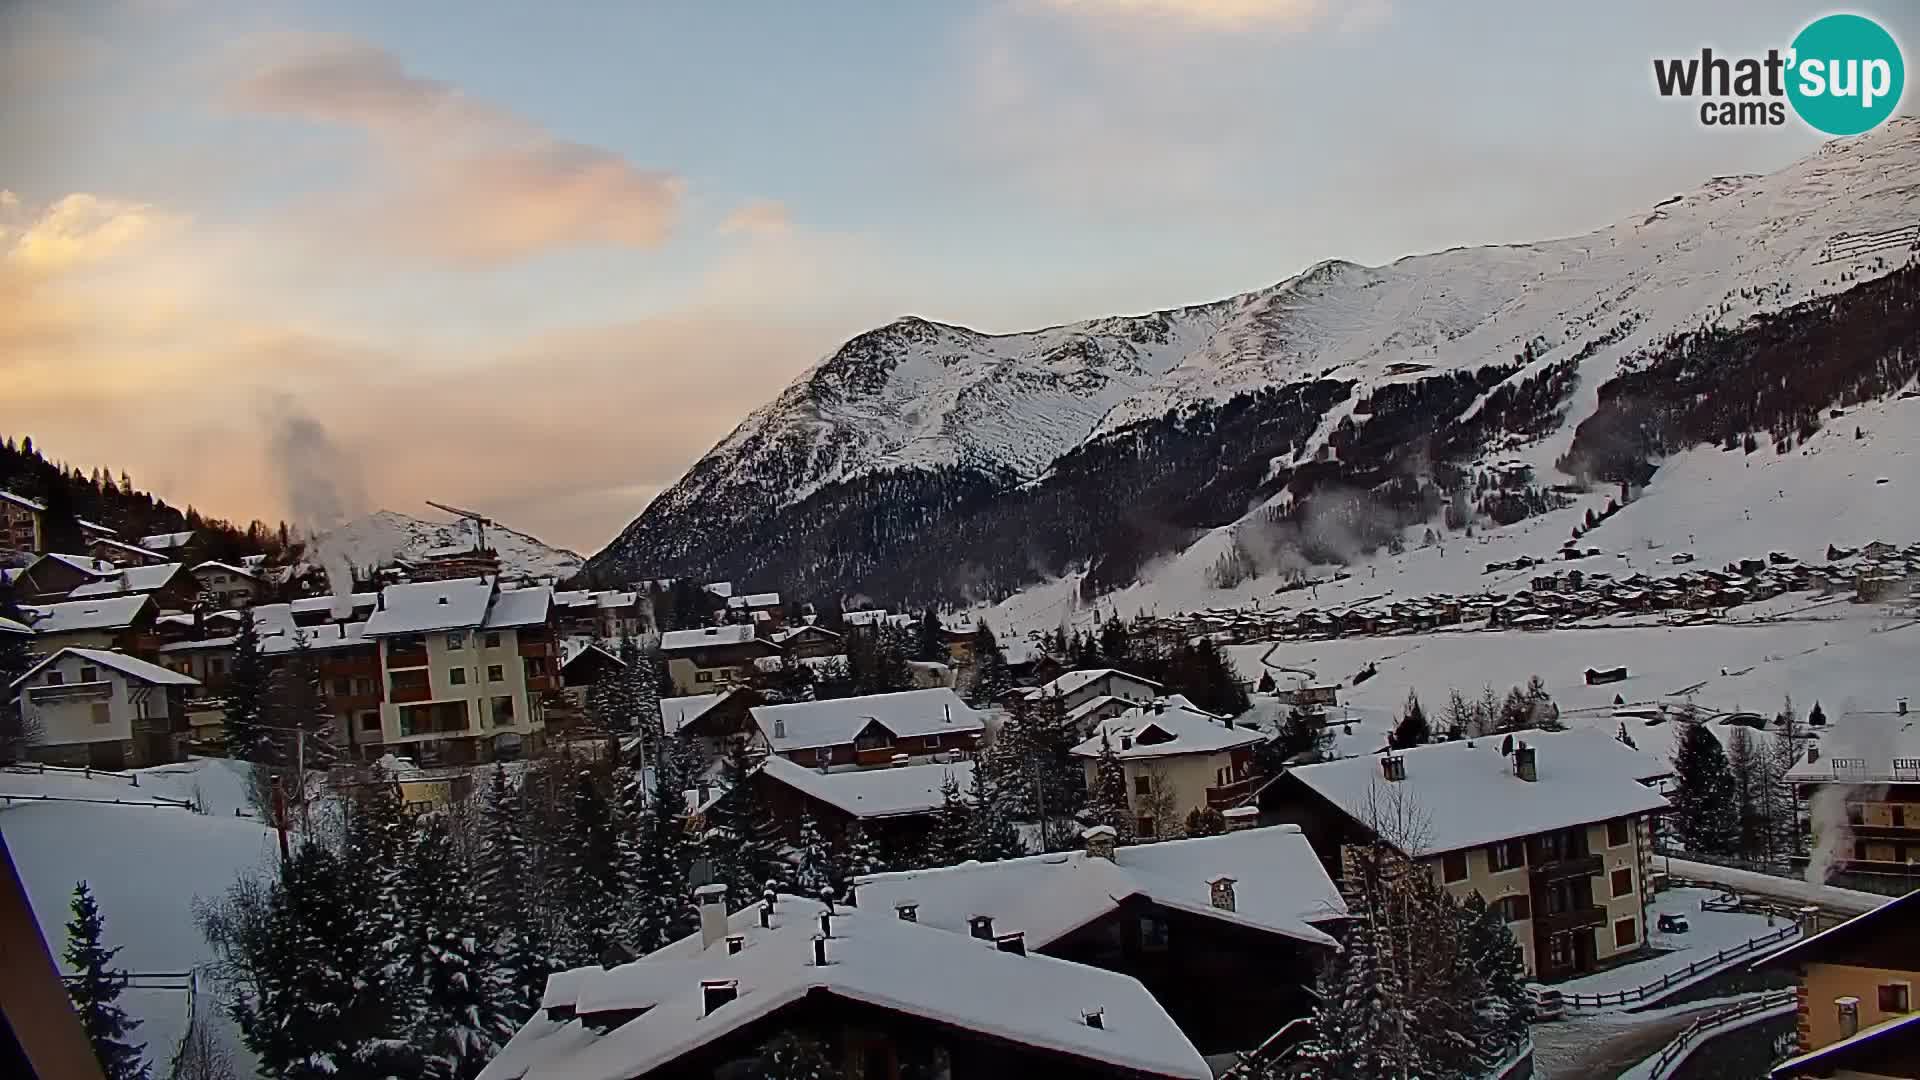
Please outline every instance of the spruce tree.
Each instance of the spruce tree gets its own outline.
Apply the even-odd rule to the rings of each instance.
[[[1103,825],[1114,828],[1119,843],[1132,842],[1134,831],[1134,818],[1130,807],[1125,770],[1112,744],[1109,734],[1104,728],[1101,733],[1101,747],[1096,763],[1094,783],[1089,799],[1088,818],[1093,825]]]
[[[406,1040],[420,1012],[421,996],[415,945],[415,915],[404,883],[413,827],[396,787],[382,771],[375,768],[376,781],[363,787],[349,808],[341,879],[345,901],[356,919],[355,933],[341,938],[333,962],[349,975],[358,991],[354,1008],[367,1019],[355,1030],[360,1037],[350,1046],[354,1060],[368,1067],[402,1069],[418,1065],[418,1055]]]
[[[570,784],[564,831],[555,839],[560,849],[558,895],[561,917],[560,957],[569,966],[597,963],[619,937],[618,898],[619,838],[614,809],[589,768],[578,768]]]
[[[404,883],[406,904],[414,924],[415,952],[411,962],[421,981],[421,1009],[409,1043],[423,1058],[423,1075],[434,1080],[466,1080],[479,1072],[511,1035],[515,1025],[511,1014],[513,991],[505,974],[485,911],[485,901],[459,857],[445,816],[435,815],[424,820],[414,836]]]
[[[656,770],[654,788],[639,834],[639,848],[633,886],[636,892],[633,949],[644,955],[690,932],[697,924],[691,904],[688,874],[691,859],[684,786],[674,778],[677,771],[667,768]]]
[[[826,1044],[804,1033],[785,1031],[771,1038],[761,1049],[751,1074],[757,1080],[841,1080],[844,1074],[836,1064]]]
[[[970,808],[961,794],[958,782],[949,772],[943,779],[941,787],[942,802],[936,816],[922,864],[929,867],[952,866],[972,857],[973,843],[973,831]]]
[[[1475,1001],[1476,1031],[1480,1039],[1496,1051],[1496,1061],[1519,1046],[1528,1036],[1532,1019],[1530,1002],[1525,991],[1527,979],[1522,950],[1499,907],[1488,905],[1476,891],[1460,907],[1463,951],[1475,966],[1480,997]]]
[[[713,826],[707,842],[721,882],[729,885],[729,901],[743,906],[758,899],[767,881],[780,876],[786,867],[780,858],[781,838],[778,824],[753,779],[760,768],[743,742],[735,741],[724,761],[726,792],[708,815]]]
[[[106,948],[103,942],[104,920],[85,880],[76,883],[71,904],[72,917],[67,926],[67,942],[62,958],[72,978],[68,983],[67,990],[86,1034],[107,1080],[146,1080],[150,1066],[141,1059],[144,1045],[127,1042],[127,1038],[142,1022],[132,1018],[116,1002],[129,981],[125,971],[109,967],[121,947]]]
[[[838,879],[850,885],[860,876],[884,871],[887,867],[875,842],[868,836],[860,822],[855,820],[849,826],[842,839],[842,845],[834,852],[839,861]]]
[[[1737,830],[1736,848],[1741,857],[1751,859],[1762,858],[1768,843],[1770,822],[1766,817],[1766,792],[1770,784],[1767,766],[1750,732],[1745,726],[1735,725],[1730,731],[1725,746],[1726,760],[1732,783],[1732,810]]]
[[[1708,854],[1731,855],[1738,847],[1740,824],[1736,815],[1734,778],[1721,743],[1705,725],[1690,722],[1683,730],[1674,753],[1675,784],[1671,800],[1676,831],[1689,850]]]
[[[836,886],[828,847],[812,814],[803,809],[799,829],[797,860],[793,873],[794,888],[799,895],[817,899],[825,889],[838,896],[840,891]]]
[[[983,862],[994,861],[1017,857],[1025,853],[1017,831],[992,786],[989,771],[982,762],[976,762],[971,771],[970,787],[971,819],[973,831],[971,857]]]
[[[224,695],[225,738],[229,756],[255,762],[270,761],[272,746],[271,733],[266,730],[270,672],[260,651],[256,621],[250,607],[242,610]]]
[[[930,608],[925,610],[918,624],[914,647],[914,659],[922,661],[943,662],[947,657],[944,641],[943,627],[937,614]]]
[[[537,1009],[550,970],[551,936],[543,917],[547,899],[539,881],[534,879],[534,861],[527,836],[528,812],[522,791],[508,779],[504,768],[496,764],[481,804],[480,815],[482,827],[475,869],[477,890],[487,898],[487,913],[498,952],[508,1015],[515,1023],[524,1022]]]
[[[1425,744],[1431,740],[1431,727],[1416,693],[1410,688],[1402,717],[1389,739],[1389,744],[1397,750]]]
[[[1003,696],[1013,687],[1013,680],[1003,651],[989,626],[983,621],[976,626],[972,649],[974,673],[968,698],[969,704],[977,708],[987,708],[998,704]]]

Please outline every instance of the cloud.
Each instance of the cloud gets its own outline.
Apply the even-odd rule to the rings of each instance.
[[[1235,30],[1256,27],[1291,32],[1306,31],[1325,22],[1342,6],[1329,0],[1044,0],[1046,6],[1069,14],[1103,18],[1149,18],[1182,23],[1211,30]]]
[[[183,218],[159,213],[148,205],[121,201],[86,193],[71,193],[35,214],[25,210],[16,193],[0,189],[0,259],[11,266],[35,275],[46,275],[101,262],[159,232],[174,229],[183,223]]]
[[[374,195],[354,197],[328,211],[329,221],[384,251],[453,266],[493,267],[560,249],[585,247],[656,248],[668,240],[685,188],[684,180],[668,170],[643,168],[604,148],[564,139],[514,113],[468,95],[452,85],[408,72],[394,56],[369,43],[345,37],[301,35],[283,39],[269,50],[274,58],[234,84],[227,98],[240,109],[358,130],[378,147]]]
[[[790,215],[785,205],[775,200],[757,199],[744,203],[731,212],[721,223],[718,230],[725,235],[741,234],[771,236],[785,235],[791,227]]]

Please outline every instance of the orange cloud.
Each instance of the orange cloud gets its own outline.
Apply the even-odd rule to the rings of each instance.
[[[791,227],[790,215],[785,205],[777,201],[764,199],[749,200],[735,209],[722,222],[718,230],[723,234],[742,234],[776,236],[785,235]]]
[[[669,171],[642,168],[606,149],[563,139],[512,112],[475,99],[449,84],[411,74],[385,50],[351,38],[300,36],[284,40],[272,61],[238,82],[228,97],[242,109],[358,129],[374,139],[380,150],[382,196],[359,200],[335,213],[355,236],[395,253],[458,266],[496,266],[556,249],[595,246],[649,249],[666,242],[678,213],[685,181]]]

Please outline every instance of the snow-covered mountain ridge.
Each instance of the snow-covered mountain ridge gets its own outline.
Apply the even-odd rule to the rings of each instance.
[[[473,526],[465,520],[434,522],[382,509],[317,535],[309,545],[310,560],[320,566],[333,559],[345,559],[355,570],[396,565],[400,561],[417,559],[436,549],[474,546]],[[517,574],[532,578],[568,578],[579,572],[585,561],[576,553],[547,545],[538,539],[492,523],[486,529],[487,544],[497,551],[503,574]]]
[[[741,547],[743,532],[715,525],[816,511],[838,488],[874,484],[897,471],[956,471],[1005,488],[1058,468],[1064,456],[1174,414],[1204,413],[1242,395],[1324,381],[1347,385],[1344,401],[1325,410],[1308,438],[1289,441],[1303,459],[1321,449],[1356,406],[1389,387],[1521,360],[1513,380],[1571,361],[1579,375],[1564,423],[1528,453],[1538,466],[1553,462],[1624,357],[1683,330],[1733,324],[1892,270],[1911,255],[1896,248],[1866,259],[1832,260],[1835,239],[1900,229],[1920,221],[1920,120],[1900,117],[1875,134],[1831,144],[1770,176],[1722,177],[1592,233],[1530,244],[1454,249],[1371,267],[1329,260],[1268,288],[1209,304],[998,336],[910,317],[859,335],[746,419],[595,559],[612,570],[658,572],[750,571],[767,556]],[[1220,524],[1248,507],[1221,508]]]

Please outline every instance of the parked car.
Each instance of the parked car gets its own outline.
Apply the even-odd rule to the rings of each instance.
[[[1685,913],[1660,913],[1657,922],[1657,930],[1662,933],[1686,933],[1691,928]]]
[[[1526,993],[1531,1003],[1536,1021],[1546,1021],[1562,1019],[1565,1015],[1565,1003],[1561,991],[1536,983],[1526,986]]]

